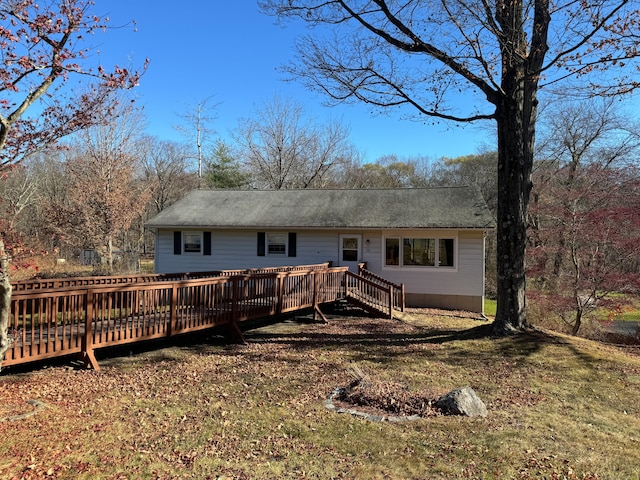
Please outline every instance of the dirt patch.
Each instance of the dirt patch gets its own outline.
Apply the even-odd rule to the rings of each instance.
[[[442,415],[441,411],[434,406],[435,402],[441,395],[432,391],[411,391],[405,384],[391,381],[383,381],[370,377],[357,367],[353,367],[350,372],[353,378],[347,387],[339,387],[332,392],[327,406],[342,413],[360,414],[365,417],[377,420],[388,420],[392,417],[399,419],[405,418],[409,419],[423,417]]]

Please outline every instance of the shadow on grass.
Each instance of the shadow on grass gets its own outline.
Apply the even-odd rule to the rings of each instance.
[[[409,326],[403,331],[390,331],[386,327],[393,327],[395,321],[368,319],[364,321],[357,320],[351,321],[343,332],[338,328],[331,328],[331,321],[326,332],[322,332],[323,326],[315,327],[310,331],[303,329],[299,332],[289,332],[249,331],[244,334],[249,343],[284,345],[295,351],[303,351],[321,348],[336,349],[341,348],[348,349],[363,357],[397,357],[407,355],[440,356],[455,364],[461,359],[455,360],[455,352],[459,351],[468,358],[471,355],[484,359],[498,355],[505,357],[526,357],[540,350],[542,344],[557,343],[556,337],[537,331],[531,331],[507,337],[493,336],[490,323],[467,329],[444,329]],[[480,342],[481,345],[464,347],[460,342]],[[349,332],[355,325],[361,331]],[[442,347],[448,346],[445,355]]]
[[[432,357],[452,365],[460,365],[469,360],[488,362],[498,358],[509,359],[522,359],[539,351],[544,345],[564,343],[587,365],[593,365],[597,361],[560,337],[534,330],[505,337],[493,335],[490,322],[466,329],[436,328],[414,325],[396,320],[376,319],[349,309],[330,313],[328,325],[314,320],[309,316],[295,315],[255,320],[241,324],[246,340],[251,344],[283,346],[295,352],[306,352],[318,349],[343,349],[354,360],[374,360],[383,362],[406,356]],[[223,329],[215,328],[210,330],[178,335],[174,337],[99,349],[95,351],[98,362],[101,366],[143,362],[147,363],[176,362],[181,361],[184,355],[190,353],[209,355],[247,355],[259,360],[277,354],[264,348],[258,353],[228,342]],[[30,363],[3,369],[4,374],[25,373],[43,368],[65,366],[69,368],[84,368],[84,364],[71,356]],[[277,331],[283,328],[290,331]],[[305,361],[302,355],[301,364]]]
[[[177,335],[172,337],[157,339],[110,347],[102,348],[95,351],[96,358],[101,366],[123,363],[129,358],[147,363],[179,362],[186,353],[210,353],[212,347],[222,347],[228,344],[228,340],[225,336],[222,328],[213,328],[208,330]]]
[[[211,347],[229,345],[222,328],[215,327],[209,330],[182,334],[171,337],[150,340],[100,348],[93,351],[100,367],[115,366],[122,366],[128,363],[143,362],[151,364],[165,362],[178,362],[182,360],[182,354],[190,352],[199,353],[211,353]],[[66,368],[72,370],[81,370],[87,368],[78,355],[68,355],[3,367],[0,373],[0,377],[17,376],[25,377],[36,371],[52,368]]]

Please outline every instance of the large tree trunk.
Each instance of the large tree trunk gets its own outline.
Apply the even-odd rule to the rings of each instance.
[[[525,254],[527,234],[527,213],[532,183],[531,176],[535,135],[535,119],[537,102],[535,89],[525,78],[525,65],[515,64],[503,74],[503,97],[496,110],[498,133],[498,198],[497,221],[497,309],[492,331],[497,334],[507,334],[529,327],[526,315]]]
[[[4,242],[0,237],[0,369],[6,352],[11,347],[11,341],[8,334],[8,326],[11,301],[11,295],[12,289],[8,273],[9,261],[5,251]]]
[[[526,317],[525,298],[525,251],[527,240],[527,213],[532,183],[531,176],[535,138],[535,124],[537,112],[537,96],[539,73],[547,48],[546,40],[550,18],[548,2],[542,0],[534,2],[534,22],[536,26],[529,40],[522,27],[525,8],[522,0],[498,0],[496,4],[496,19],[502,29],[504,40],[501,44],[502,54],[502,77],[499,95],[495,102],[498,133],[498,201],[497,224],[497,309],[492,331],[497,334],[506,334],[530,327]]]
[[[499,154],[498,183],[497,246],[497,309],[493,329],[496,334],[505,334],[528,326],[525,305],[525,257],[526,235],[526,215],[531,187],[530,173],[532,160],[526,155],[525,139],[523,133],[512,128],[514,124],[522,125],[521,117],[516,123],[515,119],[501,118],[518,115],[517,111],[498,112],[501,116],[498,122]],[[509,110],[522,110],[517,108]]]

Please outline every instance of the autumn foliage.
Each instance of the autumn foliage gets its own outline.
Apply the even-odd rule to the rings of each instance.
[[[83,46],[85,38],[108,28],[108,20],[91,13],[94,2],[83,0],[37,3],[32,0],[0,1],[0,47],[3,53],[3,61],[0,65],[0,164],[4,166],[14,163],[62,137],[102,120],[97,114],[115,90],[136,86],[140,77],[140,72],[117,65],[110,70],[99,64],[92,65],[89,56],[91,48]],[[67,80],[78,75],[86,80],[74,89],[69,86]],[[37,115],[26,116],[27,112],[38,101]]]
[[[605,312],[616,313],[628,302],[625,294],[636,294],[640,289],[640,178],[637,170],[630,168],[609,168],[597,163],[574,167],[566,166],[543,179],[544,172],[538,172],[540,186],[531,209],[534,226],[529,231],[532,244],[528,250],[528,273],[532,280],[529,295],[537,302],[547,305],[548,310],[560,316],[571,328],[572,333],[577,334],[587,314],[597,311],[606,318]]]
[[[112,68],[106,68],[98,63],[93,63],[89,53],[93,50],[84,43],[85,38],[106,29],[108,21],[92,12],[93,2],[86,0],[65,0],[38,3],[34,0],[1,0],[0,5],[0,47],[2,54],[0,65],[0,171],[20,163],[25,158],[55,143],[58,139],[96,124],[100,124],[115,106],[112,102],[114,92],[137,85],[141,72],[116,65]],[[9,347],[7,321],[11,292],[9,277],[10,252],[5,251],[5,239],[0,237],[0,359]],[[70,87],[70,78],[81,79],[75,88]]]

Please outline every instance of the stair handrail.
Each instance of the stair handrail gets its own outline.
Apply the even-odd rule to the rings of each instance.
[[[368,270],[361,265],[360,264],[358,274],[364,278],[385,287],[393,287],[393,308],[402,312],[404,312],[405,306],[405,288],[403,283],[398,284],[390,281]]]

